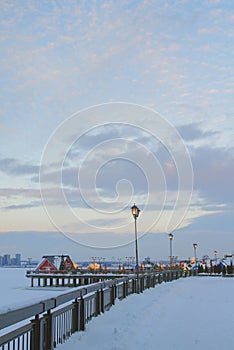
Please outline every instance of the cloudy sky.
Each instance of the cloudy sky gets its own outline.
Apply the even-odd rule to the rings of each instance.
[[[1,202],[0,254],[21,252],[26,257],[38,258],[47,253],[68,253],[77,259],[88,259],[92,256],[123,258],[134,255],[134,224],[130,209],[135,201],[141,210],[138,222],[139,247],[140,259],[149,256],[153,259],[168,258],[169,251],[168,232],[174,232],[173,253],[181,258],[193,256],[193,242],[198,243],[198,254],[212,257],[215,249],[221,255],[234,252],[233,212],[234,206],[234,137],[233,77],[234,37],[234,6],[231,0],[121,1],[0,1],[1,8],[0,55],[1,84],[0,137],[0,194]]]

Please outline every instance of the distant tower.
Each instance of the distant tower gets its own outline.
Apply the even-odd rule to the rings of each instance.
[[[5,254],[3,257],[3,265],[5,266],[9,266],[11,263],[11,258],[9,254]]]
[[[18,253],[15,255],[16,265],[19,266],[21,265],[21,254]]]

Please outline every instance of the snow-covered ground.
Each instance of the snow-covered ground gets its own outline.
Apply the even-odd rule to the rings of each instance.
[[[26,269],[22,268],[0,268],[0,279],[1,283],[0,294],[0,313],[6,312],[10,310],[33,304],[35,302],[40,302],[41,300],[48,299],[55,296],[71,290],[72,289],[66,288],[49,288],[51,287],[43,288],[30,288],[30,279],[25,277],[26,273]]]
[[[132,295],[122,301],[118,301],[111,310],[93,319],[87,324],[85,332],[79,332],[73,335],[65,344],[57,348],[61,350],[74,350],[78,349],[93,350],[156,350],[208,350],[233,349],[234,345],[233,331],[234,287],[234,278],[210,277],[190,277],[168,283],[164,283],[139,295]]]
[[[86,331],[75,334],[64,344],[57,347],[61,350],[74,350],[78,349],[93,350],[152,350],[156,349],[163,350],[204,350],[208,349],[217,350],[233,349],[233,338],[234,278],[210,277],[190,277],[167,283],[163,283],[139,295],[132,295],[121,301],[116,301],[116,305],[107,312],[91,320],[86,326]],[[1,285],[0,294],[0,313],[16,307],[20,307],[63,293],[65,288],[55,289],[45,288],[30,289],[30,281],[25,278],[25,269],[1,269],[0,270]]]

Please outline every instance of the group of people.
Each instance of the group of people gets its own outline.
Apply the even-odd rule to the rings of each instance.
[[[212,261],[211,261],[208,267],[207,263],[204,267],[203,264],[198,265],[198,273],[202,273],[219,274],[226,275],[226,274],[230,275],[234,273],[234,269],[232,263],[230,263],[230,265],[223,264],[221,261],[219,264],[213,264]]]

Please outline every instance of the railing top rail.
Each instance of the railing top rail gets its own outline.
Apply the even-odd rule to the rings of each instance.
[[[124,276],[134,275],[134,273],[129,274],[107,273],[100,274],[98,273],[77,272],[71,271],[59,271],[49,272],[32,270],[28,270],[26,273],[26,277],[39,277],[43,278],[44,277],[49,278],[47,277],[56,278],[88,278],[93,277],[102,278],[103,276],[106,278],[120,278]]]
[[[120,278],[122,279],[110,280],[104,282],[100,282],[90,285],[78,287],[74,290],[60,295],[56,297],[44,300],[35,304],[31,305],[18,309],[9,311],[0,315],[0,330],[16,323],[24,320],[31,317],[42,313],[57,307],[65,303],[78,298],[85,295],[114,284],[120,283],[124,278]]]
[[[0,329],[2,329],[21,321],[36,315],[44,312],[44,306],[42,302],[39,302],[39,303],[32,305],[27,306],[22,308],[10,311],[6,313],[0,314]]]
[[[151,272],[147,274],[137,275],[130,275],[100,282],[85,286],[76,287],[75,290],[62,294],[56,297],[44,300],[35,304],[31,305],[18,309],[10,311],[6,313],[0,314],[0,330],[7,327],[34,316],[38,315],[55,308],[65,303],[79,298],[93,292],[115,285],[121,284],[126,281],[130,279],[135,279],[140,276],[145,277],[145,276],[154,274],[155,276],[163,272]]]
[[[15,339],[21,335],[25,334],[27,332],[31,331],[32,327],[32,324],[30,323],[27,324],[19,328],[14,330],[7,334],[0,337],[0,346],[4,345],[5,344],[10,340],[14,340]]]

